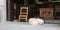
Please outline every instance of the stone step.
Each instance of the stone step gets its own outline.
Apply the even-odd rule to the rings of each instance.
[[[45,20],[45,23],[49,23],[56,24],[60,24],[60,20]]]

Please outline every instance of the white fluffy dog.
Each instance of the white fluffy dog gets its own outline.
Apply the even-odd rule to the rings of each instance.
[[[29,23],[33,25],[37,25],[40,24],[40,25],[44,24],[44,23],[43,19],[37,18],[30,18],[29,21]]]

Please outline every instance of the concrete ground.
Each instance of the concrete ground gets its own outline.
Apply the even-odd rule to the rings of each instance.
[[[11,22],[7,21],[9,22],[0,22],[0,30],[60,30],[60,24],[47,24],[34,26],[29,24],[30,23],[24,22]]]

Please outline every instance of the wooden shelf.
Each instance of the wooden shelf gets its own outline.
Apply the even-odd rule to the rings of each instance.
[[[37,4],[44,4],[46,2],[37,2]]]
[[[56,16],[56,18],[60,18],[60,16]]]
[[[56,9],[58,10],[53,11],[56,12],[60,12],[60,10]]]
[[[60,1],[51,1],[54,2],[60,2]]]

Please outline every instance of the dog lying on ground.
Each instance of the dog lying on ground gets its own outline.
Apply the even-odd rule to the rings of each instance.
[[[36,25],[40,24],[40,25],[44,24],[44,23],[43,19],[37,18],[31,18],[30,17],[29,22],[31,25]]]

